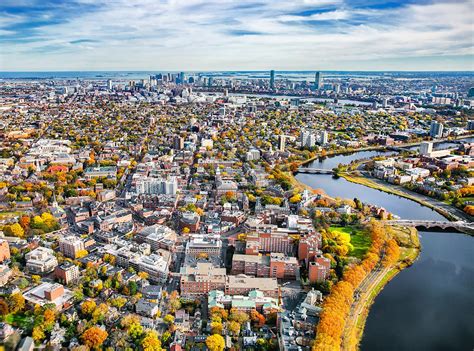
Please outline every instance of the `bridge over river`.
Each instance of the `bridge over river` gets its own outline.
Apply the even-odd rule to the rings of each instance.
[[[306,167],[300,167],[299,169],[298,167],[297,173],[301,173],[318,174],[332,174],[334,173],[333,170],[329,169],[314,168]]]
[[[420,227],[427,229],[441,229],[445,230],[448,229],[452,229],[472,235],[474,235],[474,222],[458,221],[444,221],[422,220],[391,220],[389,221],[384,221],[388,224],[405,226]]]

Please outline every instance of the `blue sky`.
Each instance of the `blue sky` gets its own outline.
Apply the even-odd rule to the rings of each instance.
[[[291,1],[269,0],[217,0],[213,1],[191,0],[70,0],[0,0],[0,71],[45,70],[279,70],[474,70],[474,0],[399,0],[389,1],[367,0],[295,0]]]

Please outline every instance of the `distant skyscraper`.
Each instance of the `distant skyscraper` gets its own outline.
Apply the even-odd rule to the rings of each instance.
[[[108,79],[107,82],[107,86],[108,90],[112,90],[113,87],[112,80]]]
[[[433,143],[429,142],[422,142],[420,145],[420,154],[423,156],[429,156],[433,149]]]
[[[210,77],[208,79],[208,87],[211,87],[213,84],[213,79],[214,78]]]
[[[278,151],[283,152],[285,151],[286,136],[284,135],[279,135],[278,138]]]
[[[179,136],[176,136],[175,135],[173,145],[174,143],[174,149],[178,150],[182,150],[184,147],[184,138]]]
[[[440,123],[436,121],[432,121],[431,123],[430,130],[430,136],[434,138],[438,138],[442,137],[443,133],[443,124]]]
[[[180,72],[179,78],[180,82],[178,83],[183,84],[185,83],[185,76],[184,72]]]
[[[323,84],[323,80],[322,73],[320,72],[316,72],[315,77],[315,88],[319,90],[320,89],[321,89]]]
[[[272,70],[270,72],[270,89],[274,89],[275,87],[275,72],[276,71]]]
[[[473,98],[474,96],[474,87],[471,87],[468,92],[468,98]]]
[[[326,131],[322,131],[319,136],[319,143],[322,145],[326,145],[328,142],[328,132]]]

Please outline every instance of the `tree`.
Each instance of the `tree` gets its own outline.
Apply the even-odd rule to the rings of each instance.
[[[211,351],[223,351],[225,347],[225,341],[223,337],[218,334],[214,334],[206,338],[206,345],[209,349]]]
[[[45,334],[42,326],[38,325],[33,328],[32,335],[33,340],[37,343],[38,343],[45,339],[46,335]]]
[[[143,327],[138,323],[133,323],[128,326],[128,334],[131,338],[135,340],[140,338],[142,336],[143,332]]]
[[[139,324],[140,322],[140,320],[138,316],[133,314],[129,314],[125,316],[124,316],[121,321],[120,323],[122,328],[127,329],[132,324]]]
[[[15,224],[5,226],[3,229],[4,232],[6,236],[12,236],[20,238],[23,238],[24,236],[24,230],[20,224],[16,223],[13,223]]]
[[[252,321],[257,327],[261,327],[265,324],[266,320],[264,316],[256,310],[251,310],[250,315],[250,317]]]
[[[223,328],[223,326],[221,322],[215,321],[213,323],[212,321],[210,325],[211,329],[211,333],[214,334],[222,334]]]
[[[110,303],[112,306],[117,308],[120,309],[127,303],[127,299],[123,297],[118,297],[113,299],[112,300],[111,298]]]
[[[88,251],[84,249],[85,250],[78,250],[76,253],[76,257],[74,258],[78,259],[82,258],[88,255]]]
[[[53,328],[56,319],[56,315],[54,311],[54,310],[48,308],[48,309],[45,310],[43,314],[44,320],[44,328],[47,330],[49,330]]]
[[[102,345],[107,338],[108,337],[108,333],[104,330],[101,328],[97,326],[93,326],[88,329],[82,334],[81,338],[83,343],[90,348],[96,350],[100,349]]]
[[[172,315],[168,314],[163,318],[163,321],[169,325],[170,325],[174,323],[174,319],[175,319]]]
[[[87,300],[83,302],[81,306],[81,312],[85,315],[91,316],[96,308],[96,303],[92,300]]]
[[[146,332],[145,336],[142,341],[141,345],[144,351],[161,351],[162,349],[161,345],[161,341],[159,340],[158,335],[155,330],[151,330]]]
[[[7,303],[4,299],[0,299],[0,316],[4,316],[9,314],[9,307]]]
[[[149,276],[150,275],[146,272],[141,271],[140,273],[139,271],[137,275],[142,279],[145,280],[147,280]]]
[[[234,335],[236,336],[239,335],[241,327],[241,326],[238,322],[234,321],[229,321],[227,325],[228,330]]]
[[[231,308],[229,319],[237,322],[242,325],[243,324],[249,320],[249,317],[245,312],[237,310],[233,308],[232,310]]]
[[[24,230],[25,231],[27,231],[29,229],[30,223],[30,217],[25,215],[24,215],[20,217],[19,223]]]
[[[12,295],[8,298],[8,305],[11,313],[16,313],[24,309],[25,305],[25,300],[21,293],[17,293]]]
[[[107,304],[103,303],[102,303],[93,311],[92,316],[93,320],[95,323],[103,321],[107,313],[109,308]]]
[[[32,275],[31,278],[33,283],[35,284],[39,284],[41,280],[41,277],[38,275]]]

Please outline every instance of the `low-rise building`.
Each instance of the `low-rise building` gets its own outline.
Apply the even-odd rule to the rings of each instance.
[[[254,309],[265,312],[268,311],[274,311],[279,309],[278,303],[278,299],[266,296],[262,291],[256,290],[249,292],[247,296],[239,295],[227,295],[222,291],[218,290],[214,290],[208,293],[208,308],[217,307],[229,309],[232,308],[248,312]]]
[[[9,260],[10,258],[10,250],[8,242],[6,240],[0,239],[0,263],[1,263],[6,260]]]
[[[60,265],[55,268],[55,277],[61,282],[66,285],[77,280],[79,277],[79,267],[69,262],[64,262],[64,263]]]
[[[52,272],[58,264],[57,260],[52,249],[41,247],[39,247],[34,250],[30,252],[25,255],[26,263],[26,268],[32,273],[40,274]]]
[[[234,254],[232,261],[232,274],[242,274],[251,275],[257,277],[269,277],[281,279],[296,279],[299,275],[299,265],[298,260],[294,257],[285,256],[283,253],[273,253],[269,255],[248,255]]]
[[[7,284],[10,277],[12,273],[10,268],[6,265],[0,265],[0,287],[1,287]]]
[[[37,286],[24,293],[24,297],[26,301],[32,304],[33,306],[38,305],[42,306],[48,304],[55,304],[58,310],[68,306],[73,298],[73,295],[71,291],[67,289],[66,290],[62,284],[45,282]]]
[[[186,255],[196,257],[202,254],[210,256],[219,256],[221,252],[222,246],[222,242],[219,235],[211,235],[195,234],[190,236],[190,239],[186,247]]]
[[[196,266],[186,266],[181,268],[181,277],[180,284],[181,294],[184,296],[199,296],[207,294],[210,290],[222,290],[225,288],[226,280],[226,269],[222,268],[216,267],[210,263],[197,262]]]
[[[159,305],[158,304],[144,299],[141,299],[136,303],[135,308],[136,313],[140,315],[149,317],[153,317],[157,314],[159,309]]]

